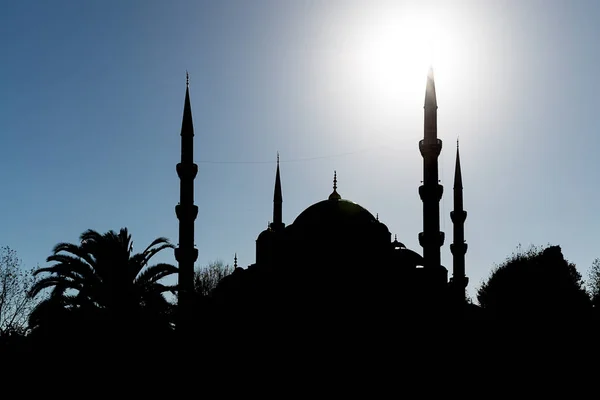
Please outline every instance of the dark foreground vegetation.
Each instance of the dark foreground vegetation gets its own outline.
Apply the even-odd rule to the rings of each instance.
[[[31,275],[23,271],[13,250],[2,249],[0,284],[0,347],[3,359],[68,361],[82,366],[88,363],[141,363],[151,359],[173,363],[186,357],[205,366],[220,362],[249,363],[277,359],[278,365],[323,364],[329,363],[367,366],[382,361],[423,366],[459,359],[466,363],[480,365],[550,359],[554,361],[588,357],[596,350],[593,344],[600,333],[600,262],[595,262],[586,286],[575,265],[566,260],[558,246],[520,248],[492,271],[488,279],[477,290],[477,305],[468,299],[459,306],[445,301],[444,292],[421,294],[396,282],[369,275],[370,266],[364,266],[360,275],[345,271],[328,274],[308,265],[304,270],[253,271],[216,263],[196,271],[192,315],[187,318],[179,313],[177,286],[165,284],[165,278],[176,277],[177,267],[163,263],[151,264],[155,254],[174,247],[166,238],[158,238],[140,253],[134,253],[130,234],[124,230],[102,234],[91,230],[83,233],[79,244],[59,243],[48,258],[49,266],[36,269]]]

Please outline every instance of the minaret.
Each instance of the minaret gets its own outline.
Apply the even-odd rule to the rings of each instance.
[[[270,228],[275,231],[279,231],[285,227],[285,225],[282,220],[282,204],[283,202],[280,175],[279,158],[279,153],[277,153],[277,165],[273,204],[274,202],[273,213],[273,222],[270,224]]]
[[[419,242],[423,249],[423,255],[425,267],[441,267],[440,249],[444,242],[444,233],[440,231],[439,205],[443,192],[443,186],[439,184],[438,171],[438,157],[442,148],[442,141],[437,138],[437,105],[435,87],[432,68],[428,72],[424,109],[424,139],[419,142],[419,148],[424,161],[423,184],[419,188],[419,194],[423,204],[423,231],[419,235]]]
[[[457,145],[456,160],[454,182],[454,209],[450,214],[453,225],[453,243],[449,246],[453,256],[453,262],[452,295],[459,304],[465,301],[465,289],[469,280],[465,275],[465,255],[468,247],[464,239],[464,223],[468,214],[463,208],[463,194],[462,179],[458,143],[457,139]]]
[[[180,180],[180,202],[175,208],[176,214],[179,221],[179,241],[178,246],[175,250],[175,257],[178,262],[179,270],[179,307],[184,320],[188,321],[192,314],[192,304],[191,297],[194,288],[193,284],[194,264],[198,256],[198,251],[194,246],[194,222],[197,216],[198,208],[194,203],[194,182],[198,169],[197,165],[193,161],[193,141],[194,133],[189,91],[189,76],[186,72],[186,90],[181,133],[181,162],[177,164],[176,170]]]

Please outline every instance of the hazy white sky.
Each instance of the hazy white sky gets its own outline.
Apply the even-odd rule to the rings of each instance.
[[[126,226],[132,231],[135,248],[140,251],[156,237],[165,236],[178,243],[175,213],[179,184],[174,165],[178,162],[186,70],[190,70],[190,90],[196,134],[195,149],[199,172],[194,186],[199,213],[195,228],[200,266],[218,258],[230,263],[236,251],[241,266],[255,261],[255,239],[271,219],[276,152],[280,151],[284,201],[283,216],[288,225],[306,207],[330,195],[333,171],[338,170],[338,193],[372,211],[407,246],[421,253],[417,235],[422,229],[422,205],[417,192],[423,174],[418,142],[423,136],[423,104],[427,67],[434,66],[438,99],[438,134],[445,144],[440,159],[440,175],[445,191],[441,206],[442,229],[447,233],[441,261],[451,271],[452,185],[456,138],[460,136],[466,220],[467,264],[471,294],[492,269],[521,244],[557,244],[585,277],[597,251],[598,139],[600,128],[597,112],[600,4],[592,1],[237,1],[129,1],[125,2],[23,1],[5,6],[0,16],[0,46],[4,52],[0,70],[0,178],[2,182],[0,244],[13,247],[28,267],[43,265],[53,246],[61,241],[75,242],[88,227],[102,232]],[[156,259],[175,263],[172,252]]]

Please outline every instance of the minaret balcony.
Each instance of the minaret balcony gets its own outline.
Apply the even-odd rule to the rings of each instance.
[[[198,166],[194,163],[178,163],[176,166],[176,170],[178,175],[180,179],[184,181],[188,180],[192,180],[196,177],[198,170]]]
[[[421,153],[423,157],[429,156],[433,156],[437,157],[440,153],[442,148],[442,143],[441,139],[424,139],[419,141],[419,148]]]
[[[195,220],[197,216],[198,212],[198,206],[191,204],[179,204],[175,206],[176,215],[179,221],[184,221]]]
[[[451,211],[450,214],[452,222],[456,224],[457,223],[464,223],[464,220],[465,222],[467,216],[467,212],[463,210],[458,210],[454,211]]]
[[[437,202],[441,200],[443,193],[443,186],[437,183],[433,185],[421,185],[419,188],[419,194],[422,201],[426,201],[432,199],[437,199]]]
[[[434,246],[441,247],[444,242],[445,236],[444,232],[437,232],[437,236],[435,233],[432,234],[424,232],[420,232],[418,237],[421,247]]]
[[[449,285],[453,287],[458,289],[463,290],[468,286],[469,278],[465,276],[455,277],[454,275],[450,280]]]
[[[198,249],[194,248],[183,248],[177,247],[174,251],[175,257],[176,259],[179,263],[184,262],[192,262],[192,263],[196,261],[198,257]]]
[[[285,227],[285,223],[281,222],[277,223],[275,222],[271,222],[269,226],[269,228],[275,232],[278,232],[284,229]]]
[[[454,255],[464,255],[467,251],[468,247],[467,243],[451,243],[450,246],[451,253]]]

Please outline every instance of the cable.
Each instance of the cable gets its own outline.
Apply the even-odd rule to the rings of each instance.
[[[301,162],[317,160],[322,159],[327,159],[345,156],[371,151],[378,148],[382,148],[386,147],[382,145],[377,147],[367,148],[350,152],[320,156],[309,157],[292,159],[288,160],[281,160],[281,163],[296,162]],[[205,160],[201,160],[196,163],[209,164],[273,164],[277,161],[225,161]]]

